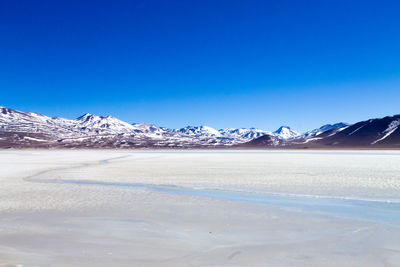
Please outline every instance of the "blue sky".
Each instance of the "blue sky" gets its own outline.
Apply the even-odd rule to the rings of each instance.
[[[112,115],[128,122],[151,122],[161,126],[176,128],[188,125],[208,125],[216,128],[233,127],[256,127],[272,131],[282,125],[289,125],[301,132],[324,124],[341,121],[350,122],[400,113],[400,21],[398,1],[275,1],[233,1],[191,1],[118,1],[36,1],[2,0],[0,6],[0,105],[25,111],[33,111],[52,116],[74,118],[87,112],[103,115]]]

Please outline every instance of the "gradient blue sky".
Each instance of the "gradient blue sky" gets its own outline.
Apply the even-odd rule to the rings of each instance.
[[[112,115],[128,122],[151,122],[161,126],[176,128],[188,125],[208,125],[216,128],[233,127],[257,127],[268,130],[274,130],[284,123],[301,132],[324,124],[341,121],[350,122],[400,113],[400,1],[285,1],[219,0],[111,1],[61,1],[1,0],[0,5],[0,105],[25,111],[33,111],[52,116],[74,118],[86,112],[102,115]]]

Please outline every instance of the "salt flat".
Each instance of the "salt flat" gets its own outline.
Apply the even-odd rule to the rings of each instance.
[[[400,258],[400,214],[400,151],[172,151],[88,150],[7,150],[0,153],[0,265],[49,266],[291,266],[399,266]]]

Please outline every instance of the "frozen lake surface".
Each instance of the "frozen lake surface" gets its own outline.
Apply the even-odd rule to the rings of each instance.
[[[286,266],[322,266],[399,266],[400,256],[400,151],[123,151],[98,150],[86,151],[32,151],[0,151],[0,264],[32,266],[57,264],[107,266],[111,265],[190,266],[261,266],[265,265]]]

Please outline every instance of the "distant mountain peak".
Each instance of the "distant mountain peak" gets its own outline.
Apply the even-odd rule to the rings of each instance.
[[[209,136],[220,137],[221,135],[219,131],[209,126],[202,125],[200,126],[187,126],[183,128],[177,129],[175,131],[188,135],[197,136],[201,136],[199,135],[205,136]]]
[[[86,113],[82,115],[77,118],[76,120],[84,120],[92,118],[106,118],[103,116],[101,116],[89,113]]]
[[[229,138],[240,141],[240,142],[249,141],[262,136],[266,135],[271,134],[270,132],[263,130],[255,128],[227,128],[225,129],[220,129],[219,131],[223,137],[228,138]]]
[[[302,135],[288,126],[282,126],[272,133],[276,136],[276,137],[280,139],[287,140],[294,139]]]
[[[116,133],[126,133],[130,132],[135,128],[130,124],[111,116],[102,116],[86,113],[75,120],[81,128],[86,129],[92,129],[97,131],[102,130],[100,131],[105,131],[105,130]]]
[[[280,127],[275,131],[273,132],[279,133],[287,129],[289,129],[290,131],[291,127],[284,125]]]
[[[349,124],[341,122],[333,124],[326,124],[322,126],[319,128],[311,130],[307,132],[302,135],[302,138],[306,138],[315,137],[323,133],[328,131],[342,128],[348,126]]]

